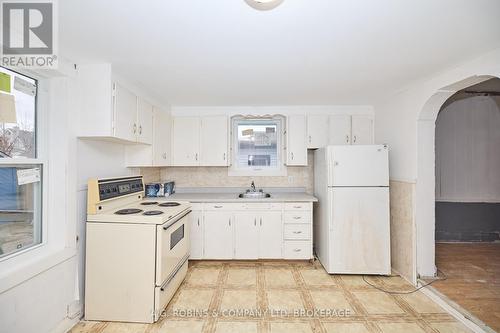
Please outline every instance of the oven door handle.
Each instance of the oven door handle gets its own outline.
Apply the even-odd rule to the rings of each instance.
[[[167,225],[163,226],[163,230],[167,230],[168,229],[174,224],[192,212],[192,210],[190,210],[177,217],[172,221],[167,223]]]
[[[189,257],[189,252],[181,261],[174,270],[174,271],[160,287],[160,291],[164,291],[166,285],[168,285],[172,279],[176,276],[179,271],[183,266],[185,264]]]

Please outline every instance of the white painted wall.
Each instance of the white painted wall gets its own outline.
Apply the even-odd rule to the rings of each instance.
[[[435,182],[434,141],[435,121],[440,108],[447,98],[457,91],[491,77],[500,77],[500,49],[496,49],[480,57],[456,67],[444,71],[426,80],[422,80],[402,89],[399,93],[384,99],[375,104],[375,141],[389,144],[390,150],[390,175],[392,180],[397,180],[416,183],[416,191],[415,224],[417,236],[416,265],[418,274],[422,276],[431,276],[435,274],[434,229]]]
[[[478,96],[465,99],[458,100],[445,107],[439,114],[436,124],[436,201],[461,202],[500,202],[500,108],[493,98],[484,96]]]

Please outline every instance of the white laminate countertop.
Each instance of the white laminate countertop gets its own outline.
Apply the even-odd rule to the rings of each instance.
[[[193,203],[216,202],[317,202],[318,199],[304,191],[291,191],[287,192],[286,190],[278,189],[274,191],[271,189],[264,191],[271,194],[270,198],[255,199],[247,198],[239,198],[238,194],[242,192],[232,191],[219,191],[215,189],[212,193],[210,190],[205,189],[202,191],[190,192],[183,189],[170,196],[157,199],[168,200],[188,201]]]

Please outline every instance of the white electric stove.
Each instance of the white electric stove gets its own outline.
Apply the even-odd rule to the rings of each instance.
[[[91,179],[88,183],[87,228],[86,243],[86,269],[85,316],[86,320],[118,321],[151,323],[157,321],[187,273],[189,252],[190,205],[188,202],[156,201],[150,198],[144,200],[144,184],[141,176],[104,179]]]

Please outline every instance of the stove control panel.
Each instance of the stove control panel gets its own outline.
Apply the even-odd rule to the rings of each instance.
[[[133,177],[129,178],[125,178],[110,180],[98,180],[99,198],[101,201],[134,193],[139,192],[143,192],[144,190],[143,182],[142,177]]]

